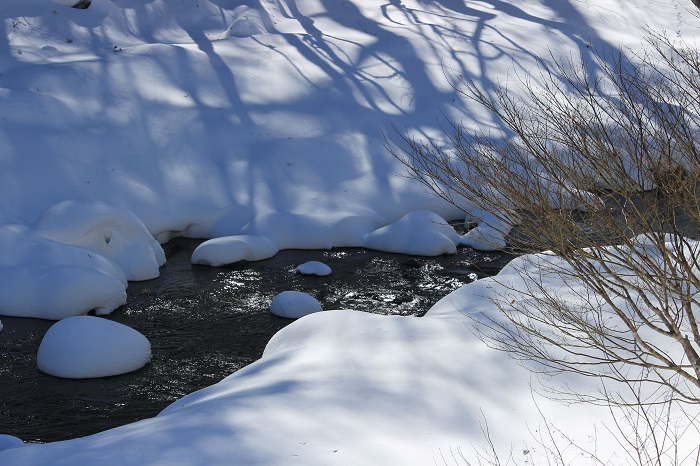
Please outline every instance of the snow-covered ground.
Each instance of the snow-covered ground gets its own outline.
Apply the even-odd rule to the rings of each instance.
[[[537,56],[592,56],[593,51],[640,44],[642,24],[692,34],[685,2],[637,0],[477,0],[245,0],[240,2],[168,0],[94,0],[88,10],[74,10],[48,0],[3,1],[0,12],[0,314],[59,319],[94,309],[106,314],[124,302],[126,281],[153,278],[165,259],[158,243],[177,235],[222,239],[201,254],[210,263],[217,246],[233,246],[233,259],[274,249],[362,246],[421,254],[449,253],[463,240],[445,229],[444,222],[464,215],[401,175],[402,169],[384,147],[393,127],[440,139],[439,113],[470,126],[498,126],[489,114],[462,99],[452,86],[459,75],[471,77],[486,89],[515,72],[533,70]],[[302,318],[273,337],[262,359],[209,388],[183,398],[154,418],[81,439],[0,451],[0,464],[415,464],[452,463],[458,447],[470,461],[492,441],[501,456],[522,463],[546,452],[538,443],[545,420],[606,460],[618,446],[602,425],[611,425],[608,410],[556,404],[534,393],[540,382],[504,354],[489,349],[473,335],[467,313],[491,309],[488,298],[493,281],[479,281],[446,297],[422,319],[372,315],[349,311],[320,311]],[[555,432],[567,457],[587,460]],[[14,440],[2,437],[0,446],[18,446]]]

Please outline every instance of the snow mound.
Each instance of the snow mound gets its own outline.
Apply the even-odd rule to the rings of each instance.
[[[85,314],[92,310],[99,314],[107,314],[125,303],[128,280],[143,280],[158,277],[160,265],[165,264],[165,256],[162,248],[149,233],[141,221],[128,210],[101,202],[99,201],[62,201],[47,210],[31,225],[0,225],[0,250],[4,251],[0,258],[0,315],[57,320],[72,316]]]
[[[145,336],[128,326],[101,318],[88,316],[75,316],[60,321],[49,328],[40,345],[37,356],[37,367],[43,372],[57,377],[68,378],[93,378],[119,375],[139,369],[151,360],[151,346]]]
[[[440,216],[430,211],[423,210],[409,213],[393,223],[370,233],[365,236],[364,246],[369,248],[389,252],[428,256],[433,256],[456,253],[457,245],[466,244],[461,236]]]
[[[272,257],[277,254],[278,250],[277,246],[267,237],[248,235],[233,236],[218,238],[206,241],[198,246],[193,253],[191,261],[193,264],[208,265],[216,267],[230,264],[241,261],[256,261]]]
[[[54,320],[58,320],[73,316],[86,314],[93,309],[97,315],[107,314],[126,302],[126,285],[118,279],[119,271],[115,270],[113,274],[102,272],[98,269],[72,265],[60,265],[54,264],[46,266],[33,263],[28,265],[7,267],[0,267],[0,314],[9,316],[26,317]],[[73,252],[70,249],[59,253]],[[72,254],[63,254],[66,259]]]
[[[44,212],[36,223],[36,231],[41,236],[55,242],[78,246],[97,253],[115,262],[124,272],[129,280],[147,280],[159,277],[159,269],[165,262],[165,255],[161,246],[150,234],[140,219],[127,209],[98,201],[72,200],[59,203]]]
[[[295,291],[285,291],[274,297],[271,304],[271,310],[272,314],[282,317],[295,319],[310,314],[318,312],[322,310],[320,303],[313,297],[306,293]]]
[[[0,451],[7,450],[12,448],[16,448],[25,446],[25,443],[20,439],[16,437],[9,435],[4,434],[0,434]]]
[[[304,275],[308,275],[325,276],[330,275],[332,272],[331,268],[327,265],[321,262],[317,261],[309,261],[298,266],[293,270],[299,273]]]
[[[514,221],[509,216],[502,213],[499,216],[478,208],[472,208],[466,217],[465,221],[465,225],[472,223],[477,223],[477,226],[468,231],[463,238],[465,244],[474,249],[484,251],[492,251],[502,249],[506,247],[506,236],[511,231]]]
[[[40,237],[28,228],[23,226],[12,225],[0,227],[0,250],[5,251],[0,257],[0,315],[58,320],[66,317],[85,314],[93,309],[99,314],[108,313],[125,303],[127,280],[122,270],[107,258],[79,247],[55,243]]]
[[[232,10],[235,18],[231,26],[227,29],[226,34],[227,36],[241,38],[249,37],[254,35],[263,34],[270,32],[260,12],[256,9],[246,6],[240,6]]]

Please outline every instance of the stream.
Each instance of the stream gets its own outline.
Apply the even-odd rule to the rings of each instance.
[[[163,245],[168,260],[158,279],[129,283],[127,304],[105,317],[136,329],[148,338],[152,347],[152,362],[140,370],[115,377],[78,380],[55,378],[36,369],[36,355],[41,339],[53,322],[36,319],[0,317],[4,327],[0,335],[0,433],[14,435],[28,442],[49,442],[85,436],[156,415],[168,405],[185,395],[215,383],[259,358],[272,335],[293,321],[272,315],[268,309],[274,295],[287,290],[304,291],[319,300],[325,310],[348,309],[376,313],[421,317],[440,298],[474,279],[496,274],[513,256],[503,253],[483,253],[462,247],[457,254],[434,257],[419,257],[355,248],[324,250],[284,250],[271,259],[219,268],[191,265],[191,252],[203,241],[178,238]],[[327,277],[304,276],[293,272],[294,267],[312,259],[330,265],[333,273]]]

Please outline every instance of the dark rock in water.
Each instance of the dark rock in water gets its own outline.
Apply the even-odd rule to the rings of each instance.
[[[412,258],[405,261],[401,262],[400,261],[400,265],[407,267],[416,268],[420,268],[424,264],[418,260],[414,258]]]

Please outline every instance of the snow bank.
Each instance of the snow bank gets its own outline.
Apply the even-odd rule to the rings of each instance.
[[[113,376],[137,370],[151,360],[151,347],[146,337],[137,331],[122,324],[101,318],[88,316],[76,316],[61,320],[49,328],[40,345],[37,356],[37,367],[43,372],[57,377],[68,378],[92,378]]]
[[[376,230],[365,236],[364,245],[369,248],[389,252],[428,256],[435,256],[443,254],[455,254],[457,245],[464,244],[463,238],[440,216],[435,213],[423,210],[412,212],[391,224]]]
[[[318,261],[308,261],[308,262],[301,264],[294,269],[295,272],[305,275],[326,276],[331,274],[332,272],[331,268],[328,265]]]
[[[216,266],[222,266],[241,261],[257,261],[272,257],[277,254],[278,250],[277,246],[269,239],[261,236],[243,235],[224,237],[206,241],[198,246],[193,253],[191,261],[194,264]]]
[[[306,293],[295,291],[285,291],[275,296],[272,300],[270,310],[272,314],[282,317],[296,319],[322,310],[321,304],[312,296]]]
[[[472,334],[462,314],[432,318],[386,316],[350,311],[319,312],[299,319],[276,334],[268,344],[262,359],[240,370],[218,383],[178,400],[155,417],[80,439],[25,447],[0,453],[1,464],[44,465],[189,465],[196,464],[219,465],[238,464],[253,465],[378,464],[426,465],[450,460],[458,447],[470,459],[475,449],[487,444],[482,429],[486,421],[495,448],[503,455],[539,446],[527,433],[541,425],[539,410],[578,440],[593,437],[592,423],[608,416],[605,409],[558,405],[531,393],[530,374],[502,353],[489,349]],[[605,454],[601,444],[598,453]]]
[[[107,314],[125,303],[127,280],[143,280],[158,276],[160,267],[165,261],[164,251],[148,232],[141,221],[125,209],[95,201],[64,201],[48,209],[31,225],[0,225],[0,249],[4,251],[0,258],[0,315],[41,318],[55,320],[86,313],[93,310],[98,314]]]
[[[0,452],[8,449],[22,447],[26,445],[22,440],[16,437],[9,435],[4,434],[0,434]]]
[[[639,44],[641,26],[695,35],[682,5],[634,0],[574,2],[451,2],[395,1],[378,8],[375,0],[255,2],[256,8],[214,0],[170,1],[94,0],[88,10],[61,8],[45,0],[4,2],[0,69],[0,151],[0,314],[58,318],[90,311],[108,312],[123,302],[127,276],[150,276],[161,261],[151,238],[131,228],[139,252],[111,251],[114,236],[78,213],[79,204],[62,206],[45,217],[41,237],[34,222],[48,207],[69,199],[98,199],[133,213],[157,239],[183,235],[206,238],[251,235],[269,238],[277,248],[373,247],[400,252],[448,254],[461,241],[484,249],[503,240],[483,224],[459,241],[431,214],[415,214],[394,227],[385,223],[410,211],[429,210],[443,218],[456,219],[459,211],[439,200],[417,183],[398,176],[403,167],[387,153],[383,143],[392,125],[445,144],[446,138],[434,116],[439,113],[470,128],[499,129],[494,117],[459,94],[455,77],[473,78],[486,93],[515,67],[524,76],[543,59],[577,56],[592,62],[592,52]],[[529,376],[504,355],[488,349],[469,332],[463,314],[488,309],[489,279],[478,281],[445,298],[426,318],[383,317],[351,312],[315,313],[288,326],[273,339],[264,358],[208,389],[181,400],[159,417],[81,439],[3,451],[0,464],[135,464],[431,464],[453,458],[451,448],[482,445],[485,420],[496,446],[507,455],[534,446],[527,433],[539,425],[539,409],[587,439],[586,426],[608,414],[592,408],[534,406]],[[101,206],[91,205],[88,216],[105,220]],[[65,213],[66,222],[51,219]]]

